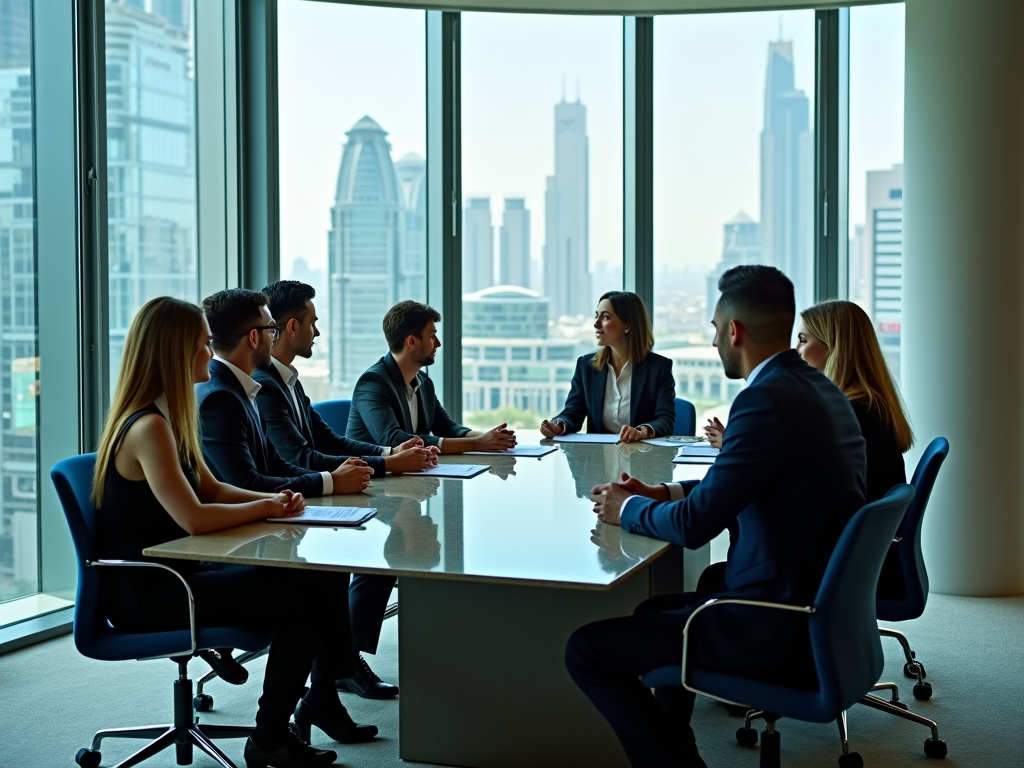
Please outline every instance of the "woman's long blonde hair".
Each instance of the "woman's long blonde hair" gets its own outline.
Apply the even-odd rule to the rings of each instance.
[[[839,387],[850,400],[866,399],[868,408],[876,408],[893,432],[900,450],[905,453],[913,444],[914,436],[905,414],[905,408],[879,344],[872,322],[862,308],[852,302],[841,300],[821,301],[800,313],[807,330],[825,344],[829,351],[824,370],[825,375]]]
[[[113,460],[116,439],[126,421],[136,412],[152,405],[162,394],[166,395],[171,427],[176,439],[180,461],[198,473],[203,464],[199,435],[198,410],[193,378],[193,363],[205,330],[202,310],[194,304],[170,297],[159,297],[147,302],[135,315],[127,332],[117,383],[104,429],[98,445],[92,499],[97,509],[101,506],[108,467]]]

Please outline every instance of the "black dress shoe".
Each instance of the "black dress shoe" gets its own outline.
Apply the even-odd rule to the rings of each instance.
[[[378,728],[374,725],[355,723],[339,702],[339,710],[328,713],[309,704],[304,699],[299,701],[294,713],[294,720],[300,738],[306,742],[310,740],[311,726],[315,725],[331,739],[346,744],[366,742],[374,738],[378,733]]]
[[[335,764],[337,753],[333,751],[315,749],[297,736],[289,728],[282,746],[275,750],[268,750],[255,743],[251,737],[247,740],[244,750],[244,758],[247,768],[318,768]]]
[[[245,667],[238,663],[232,656],[232,649],[228,648],[210,649],[198,651],[197,655],[205,661],[222,680],[233,685],[242,685],[248,681],[248,672]]]
[[[399,687],[383,682],[372,670],[361,654],[357,654],[355,662],[355,671],[352,677],[336,681],[339,690],[353,693],[367,699],[382,699],[393,698],[399,694]]]

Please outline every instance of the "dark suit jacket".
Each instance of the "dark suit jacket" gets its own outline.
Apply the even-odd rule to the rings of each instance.
[[[205,460],[217,480],[245,489],[262,492],[275,492],[286,488],[312,498],[323,494],[323,480],[319,472],[310,472],[283,459],[266,436],[266,430],[262,417],[258,418],[242,386],[231,369],[216,359],[209,363],[210,380],[196,386],[200,414],[202,447]]]
[[[811,605],[838,538],[851,517],[866,501],[866,445],[848,398],[820,372],[807,365],[794,350],[787,350],[774,357],[733,403],[720,455],[700,483],[688,483],[688,497],[678,502],[657,502],[647,499],[630,500],[622,517],[623,529],[659,538],[689,548],[699,548],[727,528],[731,533],[725,578],[725,593],[744,597]]]
[[[300,381],[296,381],[295,387],[300,410],[296,412],[291,395],[277,368],[272,364],[265,369],[257,370],[252,378],[262,385],[256,399],[268,438],[286,461],[309,470],[332,472],[349,457],[363,457],[374,472],[374,478],[386,475],[381,446],[352,440],[337,434],[312,407]]]
[[[355,386],[346,434],[351,439],[394,447],[416,436],[420,437],[426,445],[438,445],[439,438],[462,437],[471,431],[469,427],[458,424],[449,416],[436,397],[433,383],[422,369],[417,375],[420,385],[417,392],[418,412],[418,431],[413,434],[405,383],[397,363],[390,352],[360,376]]]
[[[675,390],[671,360],[655,353],[648,353],[644,360],[633,368],[630,385],[630,426],[650,425],[658,436],[671,435],[675,424]],[[562,412],[553,418],[566,423],[568,432],[580,432],[585,418],[587,422],[587,433],[609,432],[604,428],[602,420],[605,392],[610,366],[606,365],[599,372],[590,365],[595,353],[578,358],[569,394]]]

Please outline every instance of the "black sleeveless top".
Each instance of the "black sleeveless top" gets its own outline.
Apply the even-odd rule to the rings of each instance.
[[[96,512],[96,545],[99,558],[160,562],[185,575],[203,567],[199,562],[185,560],[161,560],[142,556],[145,548],[188,536],[187,532],[178,525],[157,500],[146,480],[130,481],[121,476],[116,469],[114,458],[126,431],[142,416],[162,413],[155,405],[132,414],[114,439],[114,449],[107,467],[102,504]],[[130,615],[143,603],[154,588],[167,584],[168,579],[178,580],[173,575],[159,569],[145,568],[108,568],[101,571],[101,598],[108,617],[116,626],[118,617]],[[183,465],[182,469],[192,489],[198,492],[198,481],[191,467]]]

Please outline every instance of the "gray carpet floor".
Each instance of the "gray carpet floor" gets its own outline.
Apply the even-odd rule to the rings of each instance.
[[[1021,631],[1024,627],[1024,598],[978,599],[932,595],[924,617],[901,625],[928,671],[935,692],[932,701],[918,702],[911,697],[912,684],[902,676],[903,657],[895,641],[883,640],[886,656],[885,680],[897,682],[910,709],[936,720],[949,749],[946,766],[1024,766],[1024,750],[1020,748],[1021,684],[1024,680]],[[68,635],[0,657],[0,767],[5,768],[47,768],[74,765],[73,757],[97,729],[167,721],[174,667],[167,661],[108,663],[82,658]],[[867,766],[893,768],[926,764],[922,745],[928,734],[927,728],[858,706],[849,713],[852,747],[861,753]],[[398,765],[397,701],[372,702],[346,695],[345,700],[355,720],[378,724],[382,736],[370,744],[351,746],[335,745],[314,728],[314,744],[339,750],[339,763],[364,768]],[[702,754],[711,768],[757,768],[758,750],[738,747],[733,734],[741,722],[707,699],[699,699],[693,722]],[[793,768],[835,766],[839,751],[836,726],[809,724],[782,720],[783,765]],[[215,711],[204,720],[242,723],[254,713],[260,687],[257,683],[235,688],[217,681],[207,689],[215,698]],[[388,621],[373,667],[384,679],[397,681],[397,622]],[[140,743],[109,741],[104,750],[104,766],[114,765]],[[219,742],[241,767],[241,741]],[[146,764],[160,768],[175,766],[172,750]],[[196,768],[216,765],[197,751]],[[252,665],[255,681],[261,678],[262,659]],[[194,673],[206,667],[201,661],[192,663]],[[545,765],[541,755],[535,765]]]

